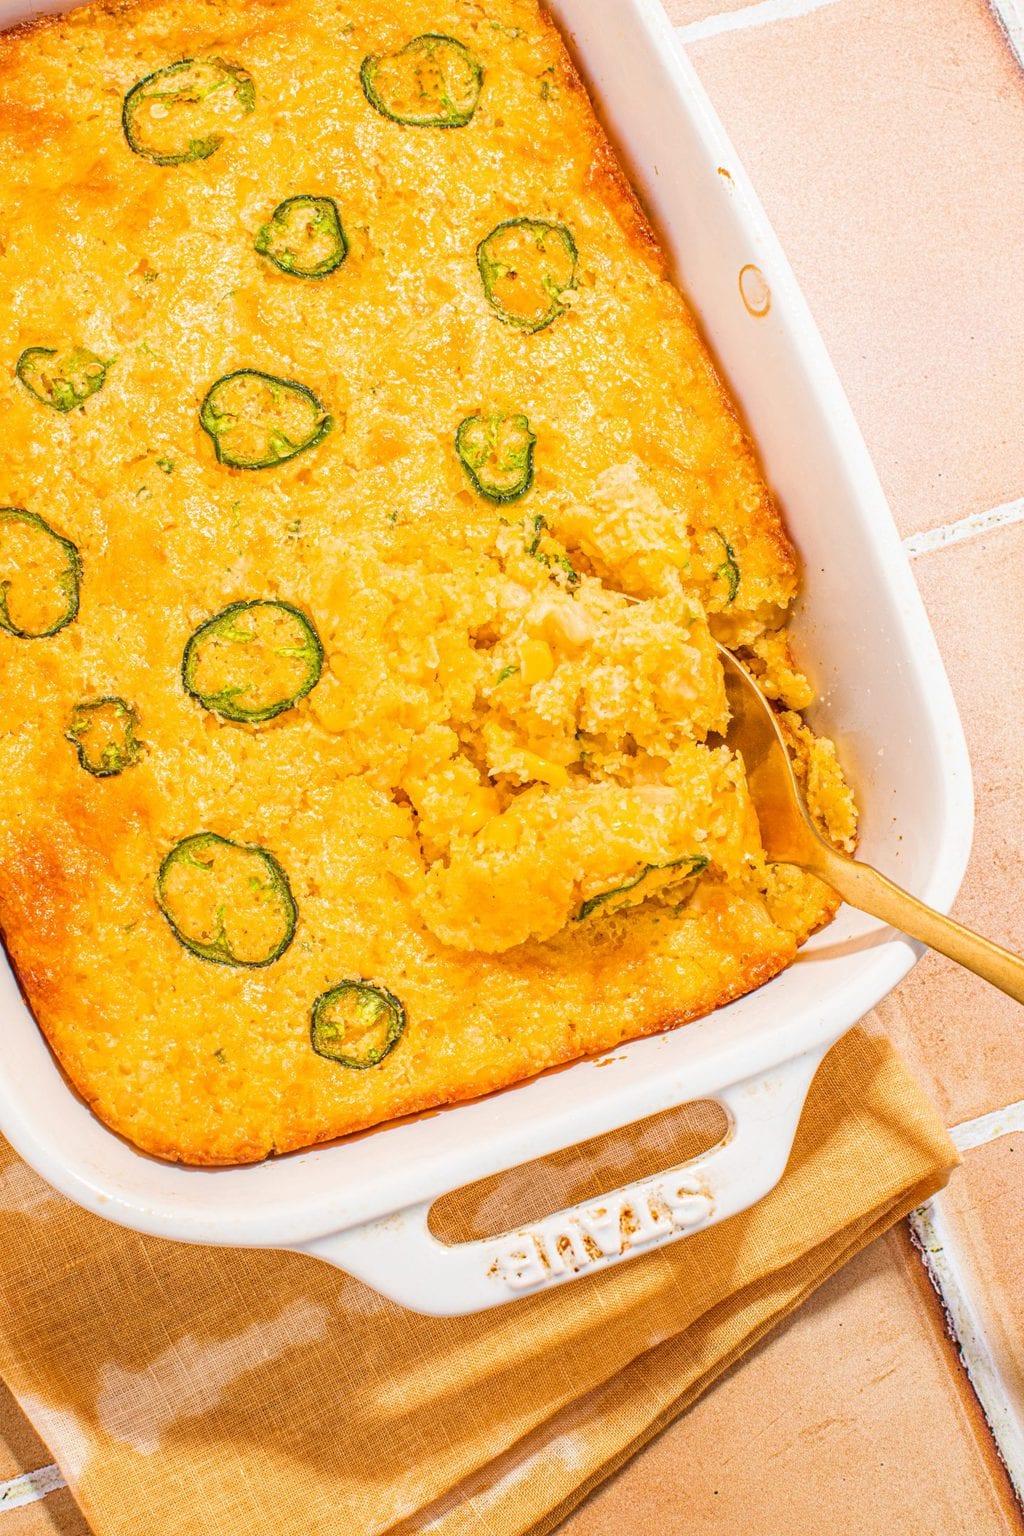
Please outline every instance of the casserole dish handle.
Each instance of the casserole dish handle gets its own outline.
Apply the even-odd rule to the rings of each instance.
[[[728,1115],[728,1132],[714,1147],[687,1162],[549,1216],[536,1223],[493,1237],[455,1244],[442,1243],[428,1228],[432,1199],[368,1223],[310,1241],[297,1249],[328,1261],[413,1311],[436,1316],[456,1316],[481,1311],[564,1283],[693,1234],[748,1208],[774,1188],[786,1167],[806,1094],[825,1049],[820,1047],[763,1073],[700,1096],[720,1103]]]

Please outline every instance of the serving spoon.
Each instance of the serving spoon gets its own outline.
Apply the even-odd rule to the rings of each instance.
[[[747,669],[725,647],[718,645],[731,717],[726,737],[729,748],[741,753],[766,855],[770,861],[795,865],[825,882],[851,906],[889,924],[974,972],[1020,1003],[1024,1003],[1024,959],[927,906],[871,866],[853,858],[832,846],[814,825],[795,774],[774,710]]]

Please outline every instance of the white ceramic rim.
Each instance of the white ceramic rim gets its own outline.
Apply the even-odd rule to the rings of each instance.
[[[202,1243],[323,1249],[328,1236],[382,1223],[397,1212],[420,1211],[449,1190],[692,1099],[724,1097],[737,1084],[764,1084],[794,1062],[813,1060],[892,989],[918,959],[919,949],[903,937],[862,924],[849,941],[858,963],[823,985],[815,1003],[779,1020],[773,1010],[786,1008],[786,973],[761,991],[683,1029],[633,1043],[599,1062],[589,1061],[424,1120],[386,1126],[366,1137],[245,1168],[190,1170],[150,1160],[100,1125],[70,1092],[26,1012],[9,972],[0,975],[0,1019],[10,1025],[13,1053],[0,1058],[0,1129],[21,1156],[60,1192],[99,1215],[155,1236]],[[951,905],[966,866],[973,826],[970,772],[964,739],[939,654],[867,449],[792,271],[694,70],[679,48],[658,0],[554,0],[552,8],[588,76],[592,68],[580,35],[596,20],[625,33],[621,46],[636,48],[659,91],[673,98],[682,123],[699,138],[708,166],[729,166],[731,200],[751,258],[771,277],[773,320],[819,409],[815,429],[858,511],[858,530],[886,611],[892,658],[922,721],[922,746],[938,776],[933,789],[938,808],[929,831],[929,860],[916,892],[941,910]],[[403,1289],[377,1267],[323,1252],[393,1295]],[[0,25],[23,17],[27,7],[0,0]],[[803,1094],[799,1094],[781,1135],[788,1151]]]

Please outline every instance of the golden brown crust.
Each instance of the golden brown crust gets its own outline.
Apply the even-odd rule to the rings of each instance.
[[[532,510],[585,503],[607,470],[636,465],[692,544],[691,578],[716,626],[756,631],[795,591],[795,558],[747,439],[556,31],[532,0],[446,0],[442,24],[431,0],[365,0],[347,31],[329,0],[104,0],[65,17],[42,18],[0,36],[0,282],[19,302],[0,307],[0,504],[33,508],[79,548],[85,569],[79,619],[48,640],[20,641],[0,631],[0,782],[0,925],[28,1000],[69,1079],[106,1124],[155,1156],[208,1165],[252,1161],[494,1090],[698,1016],[774,976],[826,909],[817,893],[776,923],[753,882],[711,883],[679,911],[655,902],[498,953],[464,952],[442,944],[413,898],[423,867],[408,785],[417,744],[446,729],[475,772],[472,705],[454,723],[450,697],[493,640],[495,615],[468,614],[459,651],[430,652],[493,540],[498,512],[470,493],[451,441],[469,411],[527,408],[539,436]],[[287,871],[299,913],[294,942],[273,966],[245,971],[204,961],[182,949],[155,900],[155,874],[171,846],[198,829],[271,850]],[[183,644],[200,622],[231,603],[271,595],[314,615],[326,654],[322,682],[292,711],[259,727],[231,724],[200,708],[179,683]],[[121,130],[121,98],[137,79],[166,63],[212,50],[252,71],[258,96],[251,125],[208,160],[167,170],[130,153]],[[316,451],[258,475],[218,465],[197,410],[212,380],[242,366],[309,383],[331,411],[336,427]],[[403,131],[370,110],[359,85],[359,60],[441,25],[471,40],[488,70],[477,121],[458,132]],[[497,320],[482,295],[473,252],[498,222],[517,216],[570,224],[581,252],[578,287],[564,317],[529,338]],[[408,1033],[380,1069],[350,1072],[310,1051],[309,1010],[318,993],[352,975],[377,978],[404,999]],[[339,198],[351,251],[334,279],[305,285],[256,258],[252,237],[281,198],[321,190]],[[144,758],[118,777],[90,779],[64,735],[73,705],[95,695],[126,697],[138,709]],[[12,371],[24,347],[80,344],[111,362],[107,384],[81,411],[60,417],[27,394]],[[740,556],[744,582],[731,603],[717,575],[724,536]],[[423,619],[417,650],[408,615]]]
[[[667,264],[655,232],[635,190],[629,181],[596,115],[591,115],[588,122],[587,141],[590,153],[586,173],[586,186],[603,200],[616,219],[632,250],[648,259],[651,269],[660,277],[667,276]],[[589,104],[586,89],[562,36],[546,8],[541,7],[539,18],[551,47],[558,54],[560,74],[567,88]]]
[[[793,946],[785,943],[776,953],[753,956],[726,986],[663,1017],[644,1020],[631,1026],[625,1035],[608,1041],[586,1057],[600,1056],[632,1040],[647,1038],[690,1023],[765,985],[793,961]],[[540,1071],[524,1069],[511,1076],[506,1068],[496,1066],[491,1074],[476,1077],[471,1085],[454,1082],[442,1091],[410,1095],[395,1101],[388,1120],[406,1120],[495,1093],[548,1071],[554,1071],[585,1057],[577,1050],[566,1048],[545,1062]],[[217,1156],[202,1148],[184,1149],[173,1139],[150,1135],[141,1146],[151,1155],[173,1163],[183,1161],[195,1166],[227,1166],[260,1160],[268,1154],[264,1141],[238,1141],[227,1156]],[[368,1116],[365,1120],[345,1124],[341,1129],[308,1127],[297,1146],[312,1147],[335,1141],[341,1136],[359,1134],[379,1123],[378,1116]],[[101,1119],[106,1120],[112,1130],[123,1133],[123,1126],[108,1119],[100,1103],[86,1099]],[[839,903],[831,901],[822,923],[831,922]]]
[[[586,183],[613,213],[631,250],[649,263],[651,270],[664,279],[669,277],[667,264],[656,232],[597,116],[590,112],[587,137],[590,153]],[[762,486],[762,494],[743,531],[749,537],[754,532],[764,540],[766,562],[792,595],[798,578],[798,560],[779,508],[767,486]],[[563,39],[547,10],[542,7],[540,15],[553,45],[559,52],[567,81],[586,99],[586,90]],[[732,398],[718,377],[704,342],[702,356],[715,388],[722,412],[736,422],[742,433],[745,452],[753,458],[754,450]],[[679,323],[700,335],[698,324],[674,287],[669,290]]]

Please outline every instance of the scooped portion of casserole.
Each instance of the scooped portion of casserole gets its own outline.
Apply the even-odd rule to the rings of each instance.
[[[106,1123],[150,1153],[195,1164],[251,1161],[510,1084],[550,1067],[692,1019],[768,980],[834,911],[834,898],[810,877],[766,862],[740,759],[730,754],[718,641],[741,652],[779,707],[815,814],[839,844],[854,845],[856,813],[833,747],[801,720],[814,692],[791,655],[785,621],[797,587],[797,562],[752,450],[551,21],[534,0],[141,0],[95,4],[0,35],[0,394],[0,927],[28,1001],[69,1079]]]

